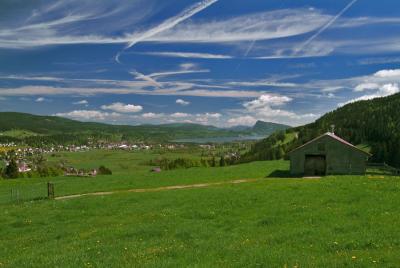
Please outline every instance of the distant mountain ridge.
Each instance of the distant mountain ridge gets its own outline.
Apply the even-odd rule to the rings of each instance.
[[[256,123],[251,129],[251,131],[259,134],[263,134],[267,133],[271,134],[275,132],[275,131],[284,130],[290,128],[289,126],[275,123],[260,121],[260,120],[256,122]]]
[[[27,141],[36,141],[46,142],[46,138],[54,142],[58,140],[72,141],[77,138],[82,142],[88,138],[112,140],[132,140],[165,141],[184,138],[203,137],[226,137],[233,136],[262,135],[267,136],[277,130],[286,129],[290,126],[258,121],[254,127],[222,128],[211,126],[197,124],[179,123],[156,125],[140,125],[136,126],[126,125],[111,125],[102,123],[88,122],[83,122],[55,116],[44,116],[13,112],[0,112],[0,141],[23,139]],[[13,136],[16,131],[26,131],[25,135]]]

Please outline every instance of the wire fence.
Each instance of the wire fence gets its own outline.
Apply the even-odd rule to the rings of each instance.
[[[389,175],[400,176],[400,169],[396,168],[393,167],[385,163],[368,163],[367,168],[367,172],[368,174],[372,174]]]
[[[39,182],[41,183],[29,184],[7,185],[3,185],[0,189],[0,204],[19,203],[29,201],[41,200],[49,198],[49,194],[48,183],[44,182]]]

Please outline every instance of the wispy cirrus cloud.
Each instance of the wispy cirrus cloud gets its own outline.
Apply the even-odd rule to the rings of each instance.
[[[139,54],[156,56],[165,57],[187,58],[207,59],[231,59],[235,57],[228,55],[206,53],[186,52],[143,52]]]
[[[351,0],[338,14],[331,19],[324,25],[314,34],[309,38],[302,44],[294,50],[294,55],[298,54],[299,53],[303,50],[320,35],[329,28],[333,24],[348,10],[359,0]]]
[[[130,72],[135,78],[136,79],[143,80],[156,87],[157,88],[162,88],[162,85],[154,79],[153,79],[151,75],[146,75],[139,72],[135,70]]]
[[[125,95],[134,94],[156,96],[187,96],[204,97],[227,98],[246,98],[257,97],[263,94],[263,91],[241,90],[220,90],[202,89],[178,88],[174,87],[151,90],[147,90],[143,88],[125,88],[95,87],[67,87],[45,86],[35,86],[31,85],[29,86],[25,86],[9,88],[4,88],[0,89],[0,96],[4,97],[7,96],[26,96],[49,95],[47,96],[56,95],[70,95],[93,96],[99,94],[106,94]]]
[[[158,10],[151,4],[153,0],[146,1],[142,0],[118,0],[118,3],[102,0],[97,1],[61,0],[50,1],[50,0],[35,2],[35,8],[29,10],[29,4],[26,9],[14,9],[21,11],[10,16],[2,17],[0,25],[0,47],[11,48],[21,48],[47,45],[68,44],[81,44],[85,43],[92,44],[122,43],[127,41],[127,37],[114,35],[116,31],[126,31],[137,25],[152,14]],[[85,27],[81,27],[84,23]],[[160,7],[164,5],[159,4]]]
[[[295,41],[282,41],[270,43],[268,46],[261,45],[253,47],[253,52],[250,58],[260,60],[283,59],[293,59],[318,57],[322,57],[336,55],[372,55],[376,56],[380,54],[395,53],[400,52],[400,38],[389,35],[375,39],[353,36],[352,39],[339,37],[332,39],[327,38],[315,40],[307,45],[307,49],[304,49],[300,52],[296,52],[302,43]]]
[[[139,42],[146,40],[154,36],[170,29],[174,27],[180,23],[188,19],[196,14],[200,12],[219,1],[217,0],[202,0],[185,10],[179,14],[165,21],[159,25],[144,32],[140,33],[135,33],[133,34],[129,43],[126,48],[130,48]]]
[[[172,76],[188,74],[201,73],[207,73],[210,71],[207,69],[199,69],[198,70],[197,65],[190,63],[183,63],[182,65],[181,63],[178,70],[167,71],[157,72],[146,75],[135,70],[130,72],[135,78],[135,79],[142,80],[148,82],[150,86],[151,85],[155,87],[160,89],[163,88],[163,83],[158,81],[157,79]]]
[[[331,16],[323,14],[316,10],[300,9],[287,9],[285,10],[276,10],[239,16],[229,19],[217,20],[201,22],[189,22],[181,24],[171,29],[158,34],[146,39],[147,41],[160,42],[176,42],[180,43],[185,42],[233,42],[255,40],[267,40],[298,35],[306,33],[316,29],[325,23]],[[307,24],[301,22],[308,21]]]
[[[277,40],[309,33],[324,31],[328,29],[349,29],[371,25],[397,25],[400,19],[396,17],[340,17],[343,13],[336,15],[328,14],[321,10],[313,8],[298,8],[284,9],[219,18],[199,19],[187,19],[214,4],[217,0],[201,1],[169,19],[157,24],[149,23],[148,18],[167,5],[166,1],[152,6],[153,1],[135,0],[136,1],[119,0],[117,5],[109,1],[87,2],[82,3],[78,0],[55,1],[43,1],[41,6],[35,9],[28,19],[12,20],[2,19],[0,29],[0,48],[21,48],[52,45],[75,44],[130,44],[142,42],[177,43],[217,43],[226,45],[243,47],[243,52],[230,55],[201,52],[173,52],[169,51],[149,52],[140,52],[155,56],[168,57],[208,59],[226,59],[242,57],[243,53],[251,58],[266,59],[293,58],[327,56],[335,52],[342,53],[368,54],[400,51],[398,39],[395,35],[388,35],[378,40],[364,39],[355,37],[331,40],[312,37],[312,42],[286,41],[268,45],[269,50],[264,51],[256,46],[254,41],[271,40]],[[137,30],[132,34],[132,29],[146,28],[142,31]],[[244,47],[242,42],[251,42],[251,46],[246,43]],[[307,48],[299,50],[305,43]],[[349,3],[349,7],[353,4],[354,0]],[[260,44],[265,50],[266,45]],[[15,18],[20,17],[16,13]]]
[[[143,32],[128,35],[129,41],[128,45],[122,50],[115,55],[116,62],[120,63],[119,59],[121,55],[125,50],[130,48],[138,43],[146,40],[154,36],[170,29],[174,27],[180,23],[188,19],[207,8],[217,2],[219,0],[203,0],[199,2],[186,9],[179,14],[175,16],[168,19],[155,27],[153,27]]]

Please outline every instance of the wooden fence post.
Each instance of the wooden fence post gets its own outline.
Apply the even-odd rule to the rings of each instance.
[[[54,199],[55,196],[54,191],[54,184],[49,182],[48,181],[47,187],[48,185],[48,198],[50,199]]]

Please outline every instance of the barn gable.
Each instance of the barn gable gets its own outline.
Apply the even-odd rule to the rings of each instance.
[[[317,176],[335,174],[364,174],[366,169],[366,162],[371,155],[332,133],[328,132],[308,142],[289,153],[291,162],[291,173],[294,175],[298,175]]]

